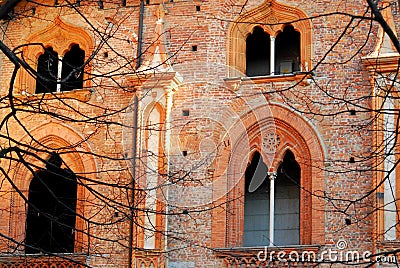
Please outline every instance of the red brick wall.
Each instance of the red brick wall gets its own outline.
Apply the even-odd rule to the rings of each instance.
[[[223,143],[230,114],[222,114],[227,109],[242,119],[244,133],[228,132],[233,141],[239,139],[235,135],[249,135],[249,151],[260,145],[261,138],[253,128],[260,126],[260,115],[248,109],[252,102],[262,98],[262,104],[270,107],[274,118],[279,119],[277,130],[282,137],[281,141],[294,151],[302,169],[302,183],[313,195],[301,194],[306,203],[302,217],[301,237],[304,244],[331,245],[343,237],[352,249],[371,249],[372,221],[368,215],[370,200],[364,200],[349,207],[347,212],[357,224],[346,226],[345,218],[350,217],[338,211],[347,207],[349,202],[335,201],[333,206],[333,199],[357,199],[366,194],[372,187],[372,173],[354,171],[343,173],[339,171],[354,169],[348,161],[350,156],[361,158],[370,152],[372,144],[371,134],[367,128],[359,129],[352,126],[367,122],[371,115],[367,113],[357,113],[354,117],[345,112],[332,116],[323,116],[348,109],[335,103],[335,99],[326,95],[341,96],[357,99],[370,93],[370,84],[361,65],[361,58],[372,50],[375,41],[371,39],[358,55],[358,48],[366,41],[369,24],[363,21],[336,46],[326,59],[325,64],[315,69],[315,78],[319,84],[294,84],[299,78],[286,80],[232,81],[240,83],[240,89],[233,89],[224,79],[227,73],[226,68],[228,28],[239,14],[259,5],[264,1],[251,0],[243,11],[240,6],[244,1],[177,1],[166,3],[165,28],[166,45],[174,68],[183,78],[182,84],[174,90],[171,117],[171,171],[177,171],[179,167],[191,165],[203,157],[197,150],[208,147],[200,142],[205,141],[219,145]],[[138,1],[128,1],[128,7],[119,7],[119,1],[106,1],[102,11],[93,3],[89,5],[84,1],[79,9],[99,32],[92,29],[82,17],[69,8],[53,9],[37,6],[34,15],[3,24],[2,40],[12,48],[22,44],[33,35],[47,27],[58,15],[65,24],[81,28],[93,39],[94,48],[101,47],[90,66],[96,74],[104,74],[122,66],[112,77],[92,79],[86,101],[70,100],[65,101],[83,114],[78,114],[56,100],[39,101],[18,95],[33,105],[78,119],[124,108],[131,100],[134,94],[130,91],[135,85],[144,96],[146,90],[137,86],[144,82],[133,73],[136,53],[139,14]],[[215,255],[211,248],[240,246],[243,217],[241,174],[235,174],[239,188],[225,189],[232,183],[231,178],[213,180],[222,176],[229,162],[234,143],[221,149],[218,156],[194,169],[186,180],[170,187],[168,197],[172,205],[168,210],[178,215],[168,217],[166,222],[170,236],[167,238],[168,262],[174,265],[181,262],[188,267],[222,267],[223,260]],[[71,144],[74,136],[86,139],[83,151],[122,159],[118,161],[93,156],[94,179],[117,184],[130,183],[130,166],[122,160],[126,149],[124,130],[121,126],[89,122],[68,122],[43,115],[19,112],[19,117],[28,131],[51,125],[38,137],[51,147]],[[121,267],[126,264],[128,254],[127,243],[128,221],[114,224],[89,226],[91,234],[100,238],[91,240],[89,246],[83,235],[85,250],[93,254],[89,262],[92,266]],[[348,21],[337,15],[312,19],[312,59],[314,67],[325,55],[326,51],[339,37]],[[285,0],[285,4],[301,8],[310,17],[339,10],[358,14],[363,11],[363,1],[348,1],[344,4],[333,1]],[[15,226],[24,223],[23,204],[17,210],[18,216],[10,216],[12,186],[6,183],[1,186],[0,232],[12,236],[20,242],[23,238],[23,228],[15,232]],[[148,51],[154,36],[158,5],[150,1],[151,5],[146,5],[144,19],[144,58],[148,59],[152,57]],[[102,223],[110,222],[115,211],[112,205],[101,210],[103,203],[88,193],[81,198],[95,202],[85,209],[86,216],[95,215],[93,219]],[[0,94],[7,95],[13,65],[0,55]],[[126,192],[95,184],[94,188],[102,194],[126,204]],[[8,129],[16,140],[26,140],[26,133],[15,120],[10,120]],[[166,91],[172,76],[160,76],[160,85],[154,84],[161,92]],[[29,184],[30,177],[16,170],[11,173],[25,185]],[[31,14],[32,3],[21,2],[16,11]],[[107,120],[123,123],[126,119],[124,112],[111,115]],[[100,35],[115,30],[115,34],[103,45]],[[9,251],[17,246],[1,240],[1,250]],[[199,180],[206,180],[207,184],[199,190],[185,190],[185,186],[197,189]],[[65,143],[46,140],[49,136],[59,137]],[[0,119],[4,117],[10,110],[0,109]],[[190,109],[189,118],[182,115],[182,109]],[[336,63],[357,54],[343,65]],[[181,157],[182,150],[188,151],[188,157]],[[63,127],[55,126],[67,125],[71,132],[67,133]],[[244,156],[238,164],[247,164]],[[360,103],[368,105],[368,100],[361,99]],[[228,202],[231,197],[238,198],[235,202]],[[5,147],[8,143],[2,138],[1,143]],[[211,67],[204,62],[219,64]],[[281,158],[276,157],[274,164],[278,164]],[[192,45],[197,45],[197,51],[192,51]],[[88,159],[81,155],[83,164]]]

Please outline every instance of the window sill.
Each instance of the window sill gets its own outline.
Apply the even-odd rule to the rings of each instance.
[[[68,100],[66,99],[73,100],[77,100],[81,102],[87,102],[89,101],[92,94],[92,90],[88,89],[79,89],[77,90],[68,91],[62,92],[56,92],[46,93],[32,94],[24,92],[20,94],[15,94],[14,97],[17,100],[23,101],[23,102],[27,101],[44,100],[50,100],[57,99]]]
[[[258,266],[267,267],[272,264],[279,264],[280,260],[278,259],[279,257],[287,261],[291,261],[290,260],[289,256],[295,257],[295,252],[300,256],[304,255],[305,260],[308,260],[308,256],[314,254],[315,257],[321,246],[319,245],[289,245],[287,246],[261,247],[260,246],[254,247],[247,247],[225,248],[218,248],[214,249],[217,257],[223,258],[225,263],[226,263],[227,267],[232,267],[232,265],[249,264],[253,264]],[[267,252],[267,256],[265,256],[265,252]],[[273,256],[269,255],[273,252]],[[280,252],[284,252],[284,254]]]
[[[231,77],[223,79],[228,83],[239,82],[249,82],[257,84],[275,82],[283,82],[294,81],[300,84],[301,85],[305,86],[310,84],[309,79],[311,78],[311,74],[308,72],[301,72],[297,73],[294,73],[278,75],[255,76],[251,77],[246,76],[244,77]]]
[[[77,268],[86,267],[87,255],[83,253],[62,253],[58,254],[51,255],[39,254],[0,254],[0,266],[5,268],[10,267],[58,267],[70,267]]]
[[[383,249],[400,248],[400,240],[379,240],[381,241],[377,241],[377,248],[382,249]]]

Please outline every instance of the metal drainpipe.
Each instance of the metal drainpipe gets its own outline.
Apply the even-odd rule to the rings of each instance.
[[[137,94],[135,91],[134,102],[133,121],[133,125],[132,162],[132,180],[131,209],[130,207],[131,212],[131,216],[129,233],[129,245],[128,264],[128,268],[132,268],[133,260],[133,244],[134,238],[133,240],[134,232],[134,209],[133,207],[135,203],[135,197],[136,165],[137,143],[137,131],[138,125],[137,127],[138,111],[138,99]],[[138,41],[136,69],[140,67],[141,63],[142,46],[143,30],[144,6],[144,0],[141,0],[140,4],[139,17]]]
[[[141,0],[140,3],[140,8],[139,21],[138,38],[137,57],[136,68],[139,68],[141,64],[142,58],[142,46],[143,32],[143,28],[144,10],[144,0]]]
[[[129,234],[129,245],[128,264],[128,268],[132,268],[133,258],[133,244],[134,238],[133,240],[134,232],[134,220],[135,212],[134,214],[135,196],[135,192],[136,170],[136,165],[137,143],[137,131],[138,109],[138,98],[136,92],[135,93],[134,97],[133,126],[133,133],[132,142],[133,140],[132,149],[132,179],[131,186],[132,184],[131,198],[130,217],[131,217],[130,221]]]

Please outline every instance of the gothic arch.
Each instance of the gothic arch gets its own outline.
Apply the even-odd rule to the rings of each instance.
[[[269,106],[275,125],[275,132],[279,137],[280,142],[276,149],[275,156],[270,165],[265,161],[271,171],[276,171],[283,159],[285,152],[289,149],[294,155],[296,160],[301,167],[301,185],[302,189],[301,194],[301,215],[300,244],[317,244],[323,241],[324,228],[323,207],[323,202],[309,193],[318,193],[324,190],[324,175],[323,168],[325,152],[323,143],[317,132],[309,122],[304,118],[290,109],[278,104],[272,104]],[[237,165],[233,164],[233,170],[229,172],[225,185],[219,185],[215,187],[225,187],[229,192],[217,202],[225,205],[223,211],[216,209],[213,213],[212,236],[213,246],[224,248],[237,247],[242,245],[243,222],[243,213],[244,175],[243,165]],[[258,121],[254,116],[251,120],[247,120],[247,133],[244,133],[249,141],[250,151],[247,155],[244,152],[241,157],[243,162],[247,163],[255,151],[259,151],[264,159],[270,157],[263,152],[260,136],[261,132],[258,130],[264,126],[270,127],[271,118],[265,118]],[[233,181],[235,184],[233,187],[229,184]],[[241,151],[236,154],[241,155]]]
[[[144,97],[140,102],[141,107],[140,120],[143,127],[139,134],[141,138],[140,145],[142,149],[140,154],[146,154],[151,150],[150,157],[145,156],[141,158],[139,170],[141,174],[147,174],[144,176],[139,176],[138,188],[146,188],[147,185],[158,185],[163,184],[165,177],[159,174],[165,174],[166,170],[166,163],[164,142],[165,136],[165,108],[163,105],[163,95],[161,94],[161,98],[156,98],[160,90],[155,90],[152,94]],[[163,245],[163,236],[161,231],[164,227],[165,223],[165,219],[160,213],[151,213],[146,216],[144,213],[139,215],[140,220],[146,228],[142,229],[138,229],[137,236],[137,248],[160,249]],[[146,196],[141,203],[137,205],[143,208],[158,211],[165,211],[164,195],[162,192],[164,187],[158,188],[153,191],[146,191],[142,194]],[[147,231],[150,239],[145,239]],[[155,174],[153,170],[157,170]],[[150,122],[152,120],[156,121]]]
[[[310,20],[308,20],[305,12],[298,8],[282,4],[274,0],[266,0],[263,4],[239,16],[231,25],[228,31],[227,54],[227,65],[242,73],[246,73],[246,38],[253,30],[255,26],[259,26],[272,37],[276,37],[284,28],[287,24],[291,24],[297,32],[301,32],[300,47],[300,52],[301,58],[300,65],[309,69],[311,65],[312,43],[311,35],[312,28]],[[228,76],[234,76],[236,73],[231,68]]]
[[[52,23],[45,28],[40,30],[28,37],[24,43],[33,45],[24,46],[22,50],[24,58],[31,67],[35,70],[37,69],[37,60],[40,55],[44,53],[43,47],[36,44],[42,44],[46,48],[51,47],[61,56],[65,55],[65,53],[69,51],[73,45],[77,44],[85,53],[85,61],[88,60],[94,47],[94,39],[82,28],[63,22],[60,17],[56,17]],[[23,90],[33,94],[34,92],[35,78],[30,75],[26,70],[20,70],[20,72],[17,83],[19,92]],[[89,87],[90,85],[88,78],[88,73],[90,73],[90,67],[86,64],[84,71],[84,87]]]
[[[90,146],[80,134],[70,127],[61,123],[49,122],[38,127],[30,131],[30,135],[26,135],[21,139],[21,143],[30,145],[32,149],[30,151],[34,154],[43,159],[48,159],[48,152],[54,151],[60,153],[65,166],[76,174],[87,177],[95,181],[97,166],[94,157],[90,154],[92,151]],[[24,199],[28,197],[29,186],[33,176],[32,172],[21,163],[17,163],[13,168],[14,172],[10,176],[24,198],[23,199],[20,194],[15,191],[12,192],[11,201],[12,206],[9,227],[9,235],[17,241],[22,242],[25,237],[25,216],[27,211],[27,207]],[[76,219],[76,228],[79,232],[75,232],[75,252],[81,252],[88,238],[78,230],[84,230],[88,228],[82,218],[78,216]],[[85,191],[84,186],[78,184],[76,212],[80,215],[86,215],[85,203],[90,197],[89,193]],[[45,165],[35,157],[27,155],[24,160],[29,163],[39,168],[34,168],[35,172]],[[36,141],[32,140],[31,136],[35,138]]]

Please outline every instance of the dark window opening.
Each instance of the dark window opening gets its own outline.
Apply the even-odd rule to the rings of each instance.
[[[85,52],[78,47],[80,46],[76,44],[64,55],[62,62],[62,71],[61,76],[62,78],[61,91],[69,91],[75,89],[79,89],[83,88],[83,70],[84,64]]]
[[[300,167],[295,158],[292,152],[288,150],[285,154],[283,161],[279,167],[276,179],[275,180],[275,202],[274,233],[274,245],[296,245],[300,244],[300,176],[301,172]]]
[[[268,168],[264,163],[262,157],[259,152],[256,152],[245,172],[245,192],[244,215],[244,223],[243,246],[260,246],[269,245],[269,197],[270,181],[268,175]]]
[[[44,54],[40,55],[38,59],[38,63],[37,68],[38,77],[36,81],[36,94],[40,93],[55,92],[57,89],[57,84],[58,62],[58,56],[57,52],[53,51],[53,48],[49,47],[50,48],[46,48]]]
[[[265,33],[261,27],[255,27],[252,34],[249,35],[246,40],[246,76],[261,76],[270,74],[270,38],[269,34]]]
[[[275,185],[274,198],[274,235],[273,244],[278,246],[287,245],[296,245],[300,244],[300,178],[301,170],[292,152],[288,150],[285,155],[281,164],[278,168],[276,177],[274,180]],[[260,246],[268,246],[270,243],[270,186],[271,182],[268,173],[268,168],[265,164],[259,152],[256,152],[253,157],[245,172],[244,220],[243,241],[243,246],[249,247]]]
[[[35,173],[35,175],[30,184],[28,196],[28,211],[26,221],[26,242],[25,254],[44,252],[59,253],[73,253],[74,249],[76,212],[77,192],[77,184],[76,177],[71,170],[61,169],[62,159],[58,154],[53,153],[47,161],[45,168]]]
[[[289,25],[284,28],[282,32],[277,35],[275,42],[276,53],[275,55],[276,59],[275,72],[278,74],[284,74],[296,72],[300,71],[300,33],[296,31],[293,26]]]

